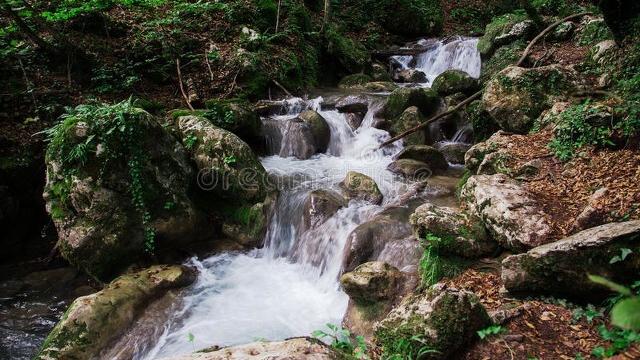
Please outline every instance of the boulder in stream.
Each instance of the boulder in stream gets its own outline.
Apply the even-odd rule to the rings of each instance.
[[[299,114],[299,118],[306,124],[310,127],[312,136],[314,140],[316,153],[324,153],[327,149],[330,141],[331,135],[331,131],[329,126],[327,122],[318,112],[312,110],[308,110]]]
[[[424,83],[428,82],[427,75],[422,71],[415,69],[402,69],[394,73],[394,81],[404,83]]]
[[[339,99],[336,103],[335,107],[339,112],[346,113],[366,113],[368,109],[368,105],[369,101],[366,97],[359,95],[349,95]]]
[[[409,352],[418,359],[447,359],[464,345],[472,340],[476,335],[476,331],[484,328],[491,323],[488,314],[475,295],[469,292],[447,287],[443,284],[437,284],[425,292],[408,296],[381,321],[376,326],[375,332],[379,344],[383,349],[392,347],[394,343],[402,340],[406,341],[409,347]],[[419,350],[425,348],[435,351],[418,356]]]
[[[65,359],[85,359],[98,358],[101,351],[133,324],[139,313],[152,301],[158,298],[171,289],[176,289],[190,285],[197,278],[193,269],[183,266],[170,266],[158,265],[139,272],[121,276],[112,282],[99,292],[76,299],[69,307],[63,317],[47,337],[36,359],[42,360]]]
[[[440,104],[440,99],[435,91],[427,88],[412,88],[402,87],[393,91],[390,95],[384,107],[384,114],[387,119],[394,119],[401,115],[407,108],[414,106],[424,115],[429,115],[435,112],[438,108]]]
[[[506,289],[514,293],[549,294],[556,294],[584,299],[604,298],[611,293],[608,289],[587,279],[589,274],[599,275],[623,285],[632,282],[640,271],[640,220],[618,223],[610,223],[582,231],[561,240],[534,248],[525,253],[509,256],[502,261],[502,279]],[[627,254],[622,261],[621,256],[623,252]],[[613,262],[615,256],[621,260]]]
[[[467,258],[478,258],[492,254],[497,248],[496,242],[491,239],[486,230],[481,220],[464,212],[447,207],[440,207],[430,203],[426,203],[416,209],[414,213],[411,215],[410,222],[413,227],[415,236],[422,239],[428,239],[428,236],[433,236],[439,238],[438,242],[430,245],[437,247],[438,251],[444,254],[466,257]]]
[[[379,204],[383,201],[383,196],[374,180],[368,176],[354,171],[349,171],[344,179],[340,184],[340,186],[349,200],[355,199],[356,200],[362,200],[370,202],[374,204]]]
[[[339,360],[345,356],[315,338],[293,338],[282,341],[273,342],[261,341],[249,344],[235,346],[218,349],[220,348],[205,349],[189,355],[172,357],[167,358],[163,360],[244,360],[248,359],[263,360],[269,359],[296,360]]]
[[[419,161],[425,163],[434,172],[438,172],[447,169],[449,166],[443,154],[438,150],[433,147],[426,145],[411,145],[404,148],[401,152],[397,154],[395,158],[399,160],[402,159],[407,159]]]
[[[432,85],[432,89],[442,96],[447,96],[459,93],[463,93],[467,95],[473,94],[479,88],[478,80],[472,77],[464,71],[452,69],[453,70],[446,70],[435,78]]]
[[[495,175],[477,175],[471,176],[461,190],[460,199],[471,216],[481,219],[487,229],[494,239],[503,247],[516,252],[522,252],[550,242],[552,230],[547,215],[533,197],[514,180],[502,174]]]
[[[389,131],[392,136],[395,136],[416,126],[426,120],[420,111],[416,106],[412,106],[403,111],[403,112],[398,118],[392,119],[389,127]],[[408,145],[418,145],[425,144],[427,139],[425,130],[421,130],[408,135],[403,138],[403,142]]]
[[[388,300],[392,298],[397,290],[398,283],[401,273],[394,267],[384,262],[376,261],[361,264],[352,271],[344,274],[339,278],[342,287],[352,300],[358,303],[365,304],[374,303],[383,300]]]
[[[454,164],[465,164],[465,156],[467,152],[473,145],[459,142],[448,142],[438,142],[433,146],[442,153],[447,162]]]
[[[389,165],[387,169],[391,172],[402,176],[409,179],[417,180],[421,180],[423,181],[429,178],[433,173],[429,165],[423,162],[415,160],[409,159],[400,159],[394,161]]]
[[[302,219],[303,222],[301,232],[316,228],[336,213],[342,207],[346,206],[346,200],[343,196],[332,190],[318,189],[309,193],[305,202]]]

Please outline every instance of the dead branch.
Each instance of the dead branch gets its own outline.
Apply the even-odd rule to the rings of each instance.
[[[279,28],[280,17],[281,7],[281,0],[278,0],[277,11],[276,23],[275,28],[275,32],[277,35]]]
[[[212,70],[212,68],[208,58],[208,53],[206,50],[204,56],[207,67],[210,74],[210,77],[211,81],[214,81],[214,74]],[[211,46],[208,48],[211,49]]]
[[[191,111],[195,110],[191,104],[189,98],[186,93],[184,89],[181,73],[180,64],[180,60],[176,58],[176,66],[179,84],[179,87],[182,95],[187,105]]]
[[[538,35],[532,40],[524,51],[521,57],[516,64],[516,66],[521,66],[524,62],[528,56],[531,50],[536,43],[548,33],[556,27],[561,24],[572,19],[592,14],[589,12],[584,12],[569,16],[557,21],[546,28]]]
[[[287,96],[293,97],[293,95],[277,81],[275,80],[273,80],[273,83],[277,86],[282,90],[284,91]]]

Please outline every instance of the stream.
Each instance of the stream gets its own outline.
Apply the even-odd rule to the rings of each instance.
[[[332,108],[336,95],[332,92],[308,99],[288,98],[288,113],[263,118],[263,122],[273,135],[273,141],[269,143],[272,155],[261,158],[262,164],[277,182],[280,190],[262,248],[243,253],[229,252],[205,258],[191,258],[187,263],[199,271],[197,282],[181,293],[161,300],[149,307],[129,332],[100,358],[148,360],[187,354],[207,347],[235,345],[260,340],[278,340],[296,336],[306,336],[330,323],[340,324],[348,306],[348,297],[340,288],[339,279],[343,266],[345,249],[350,234],[355,228],[394,206],[406,206],[407,196],[428,199],[430,188],[416,194],[411,193],[415,183],[393,174],[386,168],[402,148],[401,141],[380,151],[379,145],[391,137],[386,131],[375,128],[375,115],[382,107],[387,94],[365,94],[369,107],[360,126],[354,130],[349,126],[346,116]],[[318,189],[339,191],[339,184],[350,170],[360,172],[374,179],[384,197],[382,204],[376,205],[361,201],[352,201],[319,226],[307,231],[301,228],[304,204],[311,191]],[[448,69],[461,69],[476,77],[480,74],[480,57],[476,49],[477,39],[456,39],[448,42],[436,41],[429,51],[416,56],[398,56],[393,59],[406,68],[417,69],[427,74],[428,83],[402,85],[407,86],[428,86],[437,75]],[[325,118],[332,132],[327,152],[302,160],[287,155],[302,139],[284,125],[306,109],[316,110]],[[391,241],[378,258],[388,257],[402,271],[415,271],[413,252],[394,249]],[[461,141],[470,129],[462,127],[448,141]],[[42,341],[44,337],[38,336],[32,342]]]

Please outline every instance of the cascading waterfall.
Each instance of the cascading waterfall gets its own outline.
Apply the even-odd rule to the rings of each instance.
[[[323,98],[307,101],[297,98],[288,99],[285,113],[263,119],[265,130],[271,142],[267,146],[273,155],[262,159],[263,166],[278,180],[280,192],[262,248],[246,253],[226,253],[203,259],[191,259],[189,263],[199,271],[199,277],[160,322],[163,326],[153,325],[152,319],[164,315],[147,311],[138,324],[130,333],[151,335],[141,341],[139,336],[126,336],[106,354],[105,358],[146,360],[190,353],[213,345],[224,346],[251,342],[259,339],[274,340],[307,335],[329,323],[341,324],[349,299],[341,290],[338,281],[343,261],[343,254],[348,235],[360,224],[368,220],[408,192],[414,184],[400,179],[389,172],[387,167],[402,147],[401,141],[380,151],[377,147],[390,136],[387,132],[374,127],[374,116],[384,104],[384,98],[372,95],[368,97],[368,110],[359,128],[353,131],[344,115],[334,110],[322,110]],[[310,192],[316,189],[339,190],[338,183],[343,180],[348,171],[357,171],[374,178],[384,196],[384,203],[379,206],[353,200],[317,228],[303,232],[300,228],[305,200]],[[315,109],[326,119],[331,131],[331,137],[327,151],[305,160],[281,156],[292,142],[287,123],[305,109]],[[475,76],[479,76],[479,60],[473,39],[460,39],[440,46],[417,57],[417,66],[429,74],[431,80],[447,68],[460,68]],[[383,256],[392,256],[400,249],[390,248]]]

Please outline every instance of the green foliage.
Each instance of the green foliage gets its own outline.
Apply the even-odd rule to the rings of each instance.
[[[609,122],[604,124],[591,121],[599,113],[598,109],[590,105],[590,101],[588,100],[580,104],[571,106],[560,114],[558,121],[555,128],[555,135],[549,146],[560,160],[565,161],[569,160],[575,155],[575,151],[585,146],[591,145],[595,146],[604,147],[614,145],[611,139],[613,132]]]
[[[613,39],[613,35],[609,29],[606,25],[604,21],[600,20],[594,20],[587,23],[578,38],[578,44],[583,46],[586,45],[594,45],[604,40]]]
[[[584,11],[586,9],[575,2],[571,0],[531,0],[533,7],[542,14],[547,15],[560,17],[564,17]]]
[[[362,71],[369,59],[369,54],[363,45],[347,37],[334,25],[329,25],[324,33],[324,40],[326,44],[326,49],[328,54],[336,59],[345,70],[349,73],[356,73]]]
[[[600,336],[605,340],[610,341],[611,345],[605,348],[600,346],[593,349],[592,351],[592,355],[598,358],[608,358],[624,351],[634,344],[640,342],[640,334],[629,330],[615,329],[609,329],[604,325],[600,325],[598,328]]]
[[[329,340],[332,348],[333,348],[349,358],[361,360],[369,360],[370,358],[368,354],[367,346],[364,337],[360,336],[353,336],[347,329],[343,329],[336,325],[328,323],[330,324],[326,324],[328,331],[322,330],[317,330],[312,333],[312,336],[320,340]]]
[[[398,335],[391,337],[379,337],[378,340],[382,345],[382,360],[415,360],[429,354],[436,354],[440,352],[432,348],[424,338],[418,335],[409,336],[407,337]]]
[[[610,261],[610,264],[613,264],[624,261],[633,251],[630,249],[626,248],[622,248],[621,250],[620,248],[620,255],[617,255],[613,257]]]
[[[592,305],[593,304],[589,304],[585,307],[579,307],[575,309],[572,314],[574,321],[577,321],[584,317],[588,323],[592,323],[596,318],[600,318],[604,316],[604,309],[599,309]]]
[[[149,224],[151,216],[147,207],[145,181],[142,167],[146,160],[146,156],[140,144],[145,134],[141,124],[149,114],[133,106],[131,99],[114,105],[96,104],[81,105],[63,115],[59,123],[46,131],[48,143],[47,158],[59,161],[63,174],[62,182],[54,184],[51,189],[55,204],[61,207],[54,211],[54,216],[61,216],[65,211],[72,177],[80,171],[85,171],[84,167],[90,157],[95,157],[100,163],[99,175],[101,178],[115,167],[125,166],[129,175],[129,193],[132,204],[140,215],[140,222],[144,229],[146,251],[152,253],[155,247],[155,231]],[[100,156],[96,156],[98,144],[102,147]],[[77,136],[79,131],[86,131],[86,136]]]
[[[490,337],[504,333],[507,331],[505,328],[500,325],[492,325],[488,327],[478,331],[477,330],[477,334],[481,340],[484,340]]]
[[[443,278],[456,276],[465,268],[469,265],[467,260],[451,256],[445,257],[440,255],[438,250],[449,245],[452,239],[442,238],[428,233],[425,238],[420,240],[424,249],[419,265],[419,273],[421,277],[421,285],[426,288],[435,284]]]

